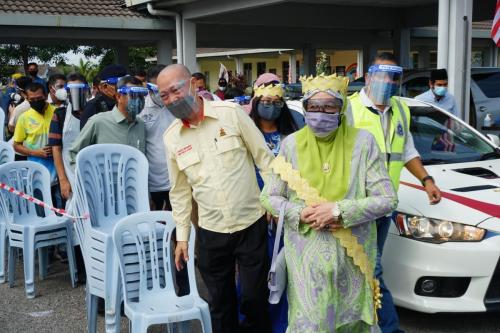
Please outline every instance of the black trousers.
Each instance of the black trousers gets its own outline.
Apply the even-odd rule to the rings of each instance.
[[[269,267],[269,260],[267,250],[267,222],[263,216],[248,228],[232,234],[218,233],[199,228],[197,239],[199,248],[198,267],[209,292],[209,302],[213,329],[213,333],[226,333],[251,332],[264,333],[271,332],[271,325],[268,310],[268,297],[267,278]],[[238,322],[237,301],[235,278],[235,264],[238,264],[241,287],[241,299],[240,312],[246,317],[245,321],[240,327]]]
[[[169,191],[163,191],[161,192],[150,192],[150,195],[153,202],[155,206],[155,210],[163,210],[172,211],[172,209],[169,198]]]

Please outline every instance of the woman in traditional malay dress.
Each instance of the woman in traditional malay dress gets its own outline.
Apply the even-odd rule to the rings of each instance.
[[[390,213],[397,206],[397,199],[375,141],[368,132],[350,127],[340,120],[348,102],[346,96],[348,78],[321,75],[314,78],[302,78],[306,127],[282,140],[279,156],[271,164],[272,172],[265,178],[266,183],[261,196],[262,205],[273,215],[278,216],[283,204],[285,218],[284,231],[284,247],[288,281],[287,292],[289,305],[288,332],[360,332],[379,332],[376,317],[376,308],[381,305],[378,283],[374,278],[374,271],[376,251],[376,232],[375,219]]]

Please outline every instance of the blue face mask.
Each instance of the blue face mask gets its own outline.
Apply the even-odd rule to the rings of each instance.
[[[447,91],[447,87],[434,87],[433,92],[434,90],[435,95],[442,97],[446,95]]]
[[[144,97],[140,97],[132,98],[129,97],[127,105],[127,112],[129,116],[132,120],[135,120],[137,116],[144,108],[145,104]]]
[[[278,107],[272,104],[268,105],[265,105],[261,103],[259,103],[257,107],[257,110],[260,117],[266,120],[271,120],[269,121],[276,120],[281,114],[281,107]]]
[[[386,83],[386,82],[374,80],[370,82],[368,90],[368,95],[375,105],[390,105],[390,98],[397,93],[398,85],[390,83]]]

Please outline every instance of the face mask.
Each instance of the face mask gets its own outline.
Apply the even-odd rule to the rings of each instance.
[[[188,95],[170,104],[166,105],[167,109],[178,119],[187,119],[193,112],[197,112],[195,97],[191,93],[191,87]]]
[[[281,114],[282,108],[276,106],[272,104],[268,105],[265,105],[261,103],[259,103],[257,107],[257,110],[260,117],[266,120],[276,120]]]
[[[66,89],[62,88],[55,90],[55,94],[54,94],[57,99],[57,100],[62,101],[66,101],[68,96]]]
[[[368,89],[368,95],[369,97],[375,105],[389,105],[390,101],[390,98],[396,94],[398,86],[394,84],[374,80],[370,81]]]
[[[219,86],[219,90],[221,91],[225,91],[226,90],[226,86]]]
[[[30,71],[28,71],[29,75],[33,77],[36,77],[38,73],[38,71],[36,70],[32,71],[34,70]]]
[[[127,108],[127,112],[129,116],[132,120],[135,120],[137,116],[144,108],[145,103],[144,98],[140,97],[138,98],[130,98],[128,99]]]
[[[44,110],[46,105],[46,101],[44,100],[38,100],[34,101],[30,101],[30,106],[36,111],[40,113],[42,113]]]
[[[339,127],[340,119],[340,113],[332,113],[332,114],[321,112],[305,112],[305,122],[317,137],[325,137],[327,136]]]
[[[442,97],[446,95],[447,91],[447,87],[434,87],[434,93],[438,96]]]

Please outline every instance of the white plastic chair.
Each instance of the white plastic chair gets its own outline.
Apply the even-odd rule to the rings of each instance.
[[[8,215],[7,211],[5,214],[0,208],[0,283],[5,283],[6,280],[5,275],[5,259],[6,247],[8,244],[8,236],[7,231],[6,220]],[[4,141],[0,141],[0,165],[10,162],[14,162],[14,150],[12,145]]]
[[[28,298],[35,298],[34,280],[35,260],[34,254],[36,250],[40,252],[50,246],[66,243],[72,287],[76,286],[76,270],[74,253],[71,238],[72,221],[66,218],[59,217],[53,212],[48,209],[36,206],[31,202],[6,191],[1,191],[1,197],[2,211],[7,213],[6,223],[9,240],[9,262],[8,277],[10,287],[14,285],[16,261],[17,257],[14,248],[23,250],[24,269],[26,294]],[[41,164],[28,161],[20,161],[18,162],[10,162],[0,166],[0,181],[14,188],[27,194],[38,198],[52,206],[50,187],[50,178],[48,170]],[[42,263],[43,254],[40,258],[40,276],[44,277],[46,264]]]
[[[137,213],[121,219],[115,227],[113,237],[118,255],[123,285],[128,286],[126,271],[127,258],[132,252],[130,246],[131,242],[135,241],[135,252],[139,259],[139,288],[138,295],[128,293],[126,287],[124,294],[125,313],[130,320],[132,333],[146,332],[150,325],[180,322],[196,319],[200,321],[204,332],[212,333],[210,314],[208,304],[199,296],[196,283],[194,264],[194,254],[195,234],[194,227],[191,228],[189,247],[189,255],[192,259],[187,262],[190,294],[181,297],[177,296],[174,287],[171,257],[171,236],[175,226],[170,211],[156,211],[155,212]],[[158,242],[158,233],[162,234],[162,243]]]
[[[86,292],[88,332],[96,332],[97,326],[97,296],[105,299],[105,322],[106,332],[120,332],[120,315],[122,295],[118,264],[112,238],[112,232],[116,223],[121,218],[136,212],[149,211],[149,204],[147,184],[148,180],[148,163],[146,157],[137,149],[126,145],[114,144],[97,144],[84,148],[76,157],[76,183],[74,197],[75,214],[79,217],[89,213],[90,219],[77,219],[75,227],[82,251],[86,268],[87,282]]]

